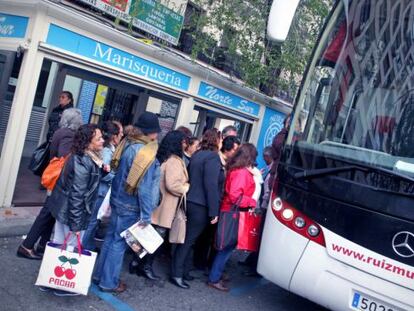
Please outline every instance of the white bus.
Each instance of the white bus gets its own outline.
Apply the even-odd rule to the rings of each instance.
[[[284,288],[330,309],[382,311],[414,310],[414,0],[337,0],[317,42],[296,100],[289,133],[284,144],[265,224],[257,269],[263,277]],[[280,40],[287,32],[278,16],[292,17],[295,7],[284,15],[279,6],[297,5],[297,0],[275,0],[271,11],[268,32],[270,37]],[[300,118],[303,131],[299,134],[294,133]]]

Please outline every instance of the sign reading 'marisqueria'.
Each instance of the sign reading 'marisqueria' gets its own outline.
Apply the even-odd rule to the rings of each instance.
[[[140,77],[160,83],[179,90],[186,91],[189,89],[190,77],[174,70],[157,64],[137,56],[77,33],[51,23],[47,37],[46,43],[52,46],[84,57],[99,63],[111,66],[128,72]]]

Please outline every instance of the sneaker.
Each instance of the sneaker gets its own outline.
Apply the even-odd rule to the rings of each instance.
[[[52,291],[52,289],[48,287],[42,286],[38,286],[38,289],[43,292],[48,292]]]
[[[78,296],[81,294],[69,292],[61,290],[54,290],[54,295],[61,297],[72,296]]]

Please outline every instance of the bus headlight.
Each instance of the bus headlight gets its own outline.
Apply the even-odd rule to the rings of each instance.
[[[273,209],[277,211],[279,211],[283,208],[283,204],[281,199],[280,198],[276,198],[273,202]]]
[[[295,220],[295,222],[294,222],[296,226],[296,227],[301,228],[305,227],[306,223],[304,219],[301,217],[296,217]]]
[[[317,226],[313,225],[310,225],[307,231],[308,231],[308,234],[313,237],[315,237],[319,234],[319,230]]]

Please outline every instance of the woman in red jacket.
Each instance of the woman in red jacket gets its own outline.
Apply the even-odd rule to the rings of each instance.
[[[257,156],[257,151],[254,145],[247,143],[241,146],[233,157],[229,161],[226,165],[227,174],[225,184],[224,194],[220,210],[223,211],[230,211],[233,205],[239,202],[239,207],[243,209],[244,208],[256,207],[256,200],[252,198],[256,190],[256,186],[253,175],[254,164]],[[228,291],[228,289],[221,280],[223,271],[226,264],[236,246],[237,245],[233,245],[217,252],[217,253],[210,271],[208,285],[216,289],[224,291]]]

